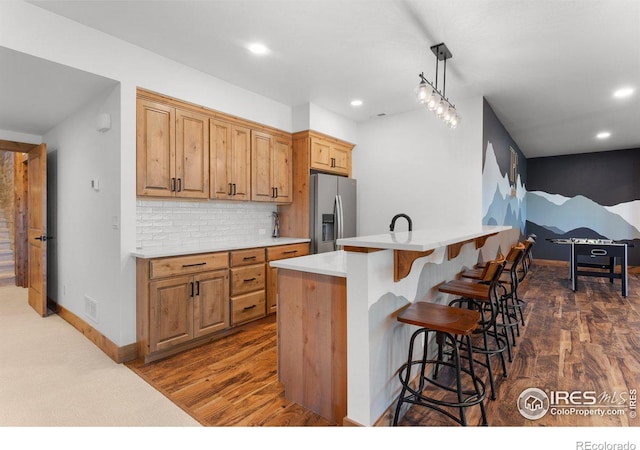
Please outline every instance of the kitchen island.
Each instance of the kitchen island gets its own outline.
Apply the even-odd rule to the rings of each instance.
[[[283,304],[289,296],[295,309],[306,302],[307,313],[296,309],[287,320],[294,322],[286,325],[300,331],[279,335],[279,364],[286,390],[291,383],[305,383],[298,380],[289,381],[285,372],[290,372],[299,378],[319,375],[314,371],[302,372],[298,368],[315,362],[309,358],[321,355],[334,357],[342,351],[336,344],[346,335],[346,369],[342,368],[339,358],[333,360],[332,373],[323,376],[332,381],[321,386],[314,392],[293,400],[309,408],[309,398],[337,398],[335,391],[341,373],[346,373],[346,415],[342,419],[334,412],[336,424],[389,425],[392,410],[400,389],[397,371],[406,360],[406,352],[412,327],[397,322],[396,316],[405,306],[415,301],[429,301],[443,304],[449,301],[448,295],[438,292],[437,285],[456,278],[460,272],[475,265],[480,260],[494,259],[498,251],[504,251],[516,243],[520,236],[520,230],[505,226],[483,226],[476,229],[446,229],[391,233],[338,240],[344,251],[290,259],[270,266],[280,268],[279,280],[297,278],[297,287],[290,289],[280,284],[279,301]],[[305,340],[312,331],[322,336],[314,345],[313,353],[300,350],[303,345],[311,345]],[[337,278],[343,281],[325,280],[328,286],[334,284],[341,287],[331,290],[317,284],[321,277]],[[332,263],[338,268],[338,277],[321,273]],[[321,314],[309,315],[313,308],[325,307]],[[284,313],[280,310],[279,325],[284,325]],[[330,328],[312,328],[319,322]],[[308,278],[315,279],[315,288]],[[347,311],[340,310],[342,304]],[[346,320],[341,319],[346,312]]]
[[[346,252],[336,251],[272,262],[270,266],[278,269],[278,376],[285,388],[285,398],[297,403],[329,420],[332,424],[342,424],[347,412],[347,368],[346,284]]]

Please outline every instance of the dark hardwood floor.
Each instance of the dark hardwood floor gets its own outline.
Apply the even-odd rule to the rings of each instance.
[[[526,420],[517,410],[516,402],[524,388],[535,387],[545,390],[591,390],[613,394],[640,388],[640,274],[630,274],[629,297],[625,299],[620,295],[619,280],[613,285],[603,278],[580,279],[578,293],[570,291],[566,268],[535,263],[519,293],[526,301],[526,327],[521,329],[512,363],[508,363],[508,378],[497,377],[498,399],[486,401],[488,419],[491,426],[615,426],[640,425],[640,420],[630,418],[628,409],[624,416],[553,416],[549,414],[537,421]],[[258,322],[234,335],[163,360],[146,365],[135,362],[126,365],[202,424],[208,426],[328,426],[327,420],[285,399],[283,387],[277,380],[276,325],[274,316]],[[399,424],[406,426],[447,426],[455,424],[441,415],[424,408],[412,407]],[[470,409],[468,416],[470,425],[480,424],[478,407]]]

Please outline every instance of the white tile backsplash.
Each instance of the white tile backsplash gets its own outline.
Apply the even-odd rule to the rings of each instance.
[[[193,202],[183,201],[137,200],[136,211],[136,248],[145,248],[182,245],[230,243],[245,240],[252,240],[270,236],[273,230],[273,214],[277,209],[276,205],[265,203],[248,203],[220,201]],[[259,230],[266,230],[264,235],[259,235]]]

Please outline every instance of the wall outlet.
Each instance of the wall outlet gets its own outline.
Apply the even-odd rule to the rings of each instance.
[[[95,179],[91,179],[91,188],[96,191],[96,192],[100,190],[100,183],[98,178],[93,178]]]
[[[266,234],[266,230],[264,229],[258,229],[258,234],[260,235],[264,235]]]

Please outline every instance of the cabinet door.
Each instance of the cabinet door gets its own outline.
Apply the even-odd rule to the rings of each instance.
[[[275,201],[279,203],[290,203],[293,201],[292,184],[292,148],[291,141],[277,136],[274,140],[273,153],[273,184],[276,189],[276,197]]]
[[[148,196],[170,197],[174,195],[176,173],[175,160],[175,109],[166,105],[145,100],[137,100],[137,117],[136,121],[137,129],[137,195]]]
[[[233,184],[233,194],[232,198],[235,200],[251,200],[251,136],[249,128],[238,126],[232,126],[232,150],[229,164],[231,176],[231,181]]]
[[[331,153],[333,160],[333,166],[332,170],[345,175],[349,175],[351,170],[351,151],[349,148],[338,145],[333,145],[331,149]]]
[[[211,180],[210,198],[221,199],[226,199],[230,198],[233,192],[231,177],[232,141],[232,125],[226,122],[210,119],[210,170]]]
[[[164,350],[193,339],[193,299],[192,295],[193,281],[192,276],[181,276],[153,282],[150,283],[150,323],[149,328],[150,352]]]
[[[277,310],[278,281],[278,268],[269,267],[267,274],[267,303],[266,310],[267,314],[275,313]]]
[[[256,201],[274,202],[275,194],[275,187],[272,183],[272,175],[273,171],[272,164],[272,135],[262,132],[252,131],[252,144],[251,148],[252,162],[252,173],[251,200]]]
[[[311,147],[310,164],[311,168],[321,170],[331,170],[332,166],[331,161],[331,147],[330,142],[315,137],[311,137]]]
[[[195,285],[194,310],[194,338],[223,330],[229,327],[230,314],[229,313],[229,278],[227,269],[213,272],[204,273],[194,277]]]
[[[199,198],[209,198],[209,120],[206,116],[186,111],[176,110],[176,197]]]

